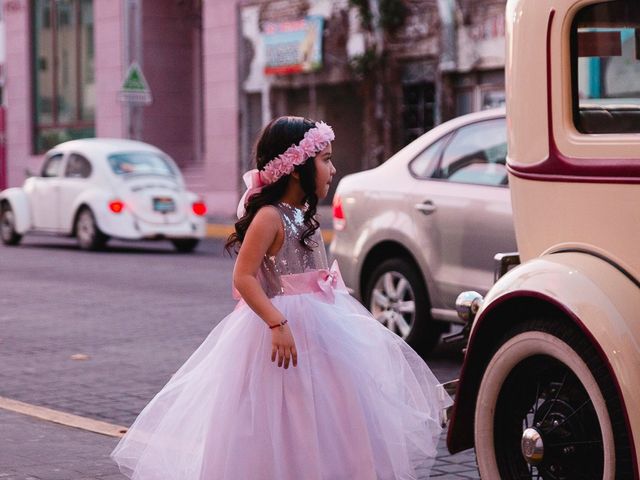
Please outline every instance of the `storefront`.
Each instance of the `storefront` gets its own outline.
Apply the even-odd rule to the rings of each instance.
[[[190,187],[205,196],[212,212],[231,212],[237,199],[237,184],[229,179],[238,177],[237,23],[235,2],[224,0],[8,0],[4,4],[8,56],[6,60],[7,154],[6,183],[10,186],[22,184],[25,169],[38,170],[44,152],[52,146],[66,140],[91,136],[135,138],[154,144],[168,152],[181,167]],[[127,71],[134,61],[139,65],[150,91],[151,103],[146,105],[130,102],[121,92]]]

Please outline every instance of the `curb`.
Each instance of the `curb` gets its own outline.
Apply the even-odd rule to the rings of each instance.
[[[41,406],[30,404],[4,397],[0,397],[0,409],[9,411],[51,422],[112,437],[120,438],[126,433],[127,427],[122,426],[61,411]]]
[[[206,228],[206,238],[217,239],[222,240],[226,240],[230,234],[234,232],[234,226],[226,224],[218,223],[207,223]],[[326,244],[330,243],[332,240],[335,232],[331,229],[323,229],[322,232],[323,239]]]

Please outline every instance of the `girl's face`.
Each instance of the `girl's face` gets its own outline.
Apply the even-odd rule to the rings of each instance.
[[[336,172],[332,162],[332,147],[330,143],[327,147],[317,154],[314,161],[316,170],[316,194],[319,199],[324,199],[328,193],[332,179]]]

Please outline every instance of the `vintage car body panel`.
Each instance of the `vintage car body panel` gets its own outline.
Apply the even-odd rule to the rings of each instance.
[[[22,234],[26,233],[32,226],[29,198],[23,189],[18,187],[13,187],[0,192],[0,202],[6,199],[14,213],[15,219],[15,228],[17,233]]]
[[[574,323],[595,349],[617,391],[625,418],[634,477],[638,478],[638,449],[640,445],[640,412],[638,405],[640,366],[640,248],[640,218],[637,207],[640,196],[640,134],[631,129],[611,128],[614,133],[576,128],[587,120],[597,124],[603,117],[592,117],[586,101],[629,100],[635,110],[638,104],[637,89],[622,90],[618,93],[583,91],[585,81],[609,71],[584,69],[588,57],[617,57],[626,61],[632,58],[628,52],[637,52],[638,3],[634,0],[607,5],[608,0],[508,0],[506,10],[506,87],[508,130],[507,164],[518,248],[523,263],[500,279],[489,292],[472,327],[448,436],[448,448],[454,452],[473,446],[477,396],[486,367],[496,351],[506,339],[503,335],[523,319],[548,316],[558,323]],[[627,52],[625,56],[615,53],[596,55],[589,49],[579,51],[591,41],[580,34],[609,30],[620,31],[620,42],[612,44]],[[632,60],[625,79],[635,86],[637,62]],[[498,449],[478,445],[479,456],[498,455]],[[601,5],[582,13],[577,31],[573,28],[577,13],[596,3]],[[491,415],[492,403],[481,403],[480,413]],[[622,29],[634,30],[627,40],[623,40]],[[626,460],[626,445],[620,445],[623,464]],[[592,44],[607,46],[601,35]],[[503,447],[502,458],[508,455]]]
[[[603,0],[510,0],[507,4],[507,44],[506,85],[507,101],[508,131],[508,163],[517,243],[522,260],[526,261],[559,244],[577,239],[600,247],[640,278],[640,250],[636,246],[640,236],[640,213],[635,199],[640,198],[640,134],[583,134],[577,131],[573,119],[570,39],[570,32],[574,15],[587,6]],[[538,43],[531,47],[533,39]]]
[[[456,451],[470,447],[473,442],[473,418],[477,389],[483,370],[494,348],[500,341],[500,333],[506,331],[519,320],[500,313],[501,307],[528,299],[540,305],[551,306],[564,314],[567,320],[575,323],[595,345],[609,369],[625,407],[630,437],[636,445],[640,445],[640,410],[635,408],[640,391],[638,380],[640,376],[640,324],[637,320],[640,309],[640,283],[619,267],[596,252],[591,252],[588,245],[583,245],[580,251],[563,251],[548,254],[515,268],[499,280],[489,292],[473,326],[460,380],[458,395],[448,436],[449,450]],[[482,333],[490,331],[499,333],[487,336]]]

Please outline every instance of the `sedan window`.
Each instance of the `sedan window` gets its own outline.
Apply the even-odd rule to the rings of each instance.
[[[42,168],[42,172],[41,177],[56,177],[60,174],[60,169],[63,156],[62,154],[55,154],[48,158],[45,162]]]
[[[65,177],[76,178],[87,178],[91,175],[92,167],[89,161],[83,156],[78,154],[72,153],[69,157],[66,168],[65,173]]]
[[[505,118],[501,118],[476,123],[460,128],[446,147],[443,154],[440,166],[436,172],[436,177],[454,182],[478,184],[483,185],[507,185],[506,161],[507,147]]]
[[[451,135],[446,135],[434,142],[419,154],[410,162],[409,167],[412,174],[419,178],[429,178],[431,177],[436,166],[443,146]]]
[[[111,154],[108,158],[109,163],[113,172],[118,175],[149,175],[176,176],[175,169],[168,159],[161,155],[154,152],[130,152],[126,153]]]

